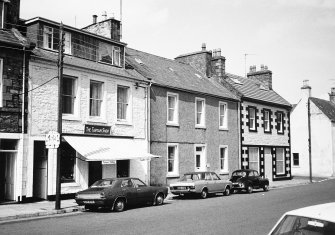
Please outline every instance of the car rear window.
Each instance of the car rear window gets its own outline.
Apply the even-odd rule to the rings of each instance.
[[[197,173],[193,174],[185,174],[181,179],[181,181],[191,181],[204,180],[205,178],[205,173]]]
[[[334,235],[335,233],[335,223],[323,220],[318,220],[313,218],[296,216],[290,215],[286,215],[283,219],[275,229],[273,233],[270,235],[293,234],[298,234],[321,235]]]
[[[100,180],[96,181],[93,185],[92,183],[91,187],[108,187],[114,185],[115,181],[116,180]]]

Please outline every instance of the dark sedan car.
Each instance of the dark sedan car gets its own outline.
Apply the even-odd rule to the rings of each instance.
[[[264,191],[268,191],[269,189],[269,180],[266,178],[261,177],[257,171],[249,169],[250,170],[237,170],[232,173],[232,176],[230,180],[232,183],[233,189],[232,187],[232,192],[245,190],[246,192],[251,193],[252,193],[254,189],[263,189]]]
[[[144,182],[137,178],[109,178],[97,181],[88,188],[88,189],[78,192],[75,197],[76,203],[79,205],[84,205],[85,209],[92,210],[96,209],[100,207],[105,207],[110,208],[115,211],[119,212],[124,210],[126,205],[150,204],[155,205],[162,205],[168,193],[168,187],[147,186]]]

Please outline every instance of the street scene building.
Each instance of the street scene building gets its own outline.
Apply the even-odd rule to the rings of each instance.
[[[329,100],[320,99],[312,96],[312,88],[309,84],[309,80],[305,80],[301,89],[301,99],[294,107],[291,114],[292,132],[292,174],[299,176],[307,176],[311,175],[316,176],[327,177],[335,175],[335,92],[335,88],[331,88],[329,95]],[[310,140],[310,147],[309,144],[309,138]]]
[[[228,179],[230,173],[239,167],[238,158],[239,151],[238,118],[238,106],[239,98],[218,82],[201,71],[195,69],[190,65],[136,50],[127,48],[126,53],[126,60],[140,73],[152,81],[150,96],[150,144],[151,153],[162,157],[151,162],[151,184],[162,184],[166,185],[177,180],[185,173],[195,171],[215,171],[223,178]]]

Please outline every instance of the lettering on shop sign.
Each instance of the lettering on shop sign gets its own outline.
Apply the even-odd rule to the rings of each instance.
[[[85,125],[84,133],[86,134],[90,134],[105,135],[110,135],[111,129],[111,127],[109,126],[103,126],[89,125]]]

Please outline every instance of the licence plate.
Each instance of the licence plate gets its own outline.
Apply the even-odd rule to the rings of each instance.
[[[88,200],[90,201],[83,201],[84,203],[89,204],[94,204],[96,202],[92,200]]]

